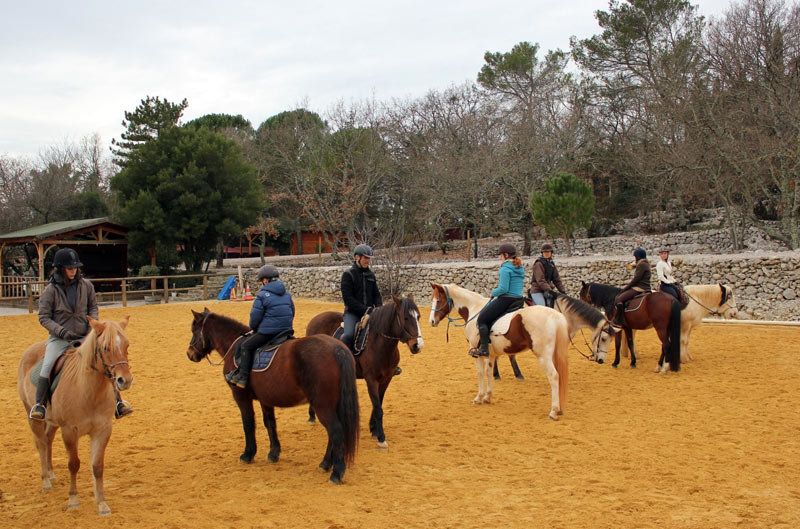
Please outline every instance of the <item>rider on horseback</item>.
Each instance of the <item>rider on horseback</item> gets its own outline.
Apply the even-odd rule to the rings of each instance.
[[[257,277],[263,286],[257,294],[251,310],[249,323],[252,334],[243,340],[241,347],[242,356],[238,367],[225,375],[226,382],[241,388],[245,388],[249,379],[254,353],[259,348],[266,344],[278,334],[292,330],[295,307],[291,296],[287,291],[283,282],[278,280],[279,272],[275,266],[267,264],[258,269]]]
[[[87,315],[98,320],[98,309],[94,287],[91,282],[84,278],[79,269],[83,266],[76,251],[71,248],[62,248],[55,253],[53,262],[54,270],[49,283],[42,294],[39,303],[39,323],[51,333],[46,344],[45,353],[37,385],[35,403],[30,410],[29,419],[44,421],[46,412],[45,405],[50,387],[50,372],[57,359],[76,341],[81,341],[90,331]],[[117,400],[115,414],[119,418],[129,415],[134,411],[129,404],[121,399],[119,393],[115,391]]]
[[[651,268],[644,249],[637,247],[633,253],[635,260],[635,268],[634,275],[630,282],[624,287],[622,292],[615,297],[615,317],[612,319],[615,325],[622,325],[624,310],[624,305],[626,301],[643,292],[650,292],[651,288],[650,284],[651,278]]]
[[[541,256],[535,260],[532,270],[533,279],[529,290],[531,297],[535,305],[553,306],[553,290],[556,289],[563,294],[566,294],[557,268],[552,259],[553,247],[550,243],[544,243],[541,247]]]
[[[373,252],[372,248],[365,244],[358,244],[354,250],[354,263],[352,267],[344,272],[341,279],[341,289],[345,310],[343,315],[344,331],[342,340],[354,353],[354,338],[356,324],[360,321],[370,308],[380,307],[383,303],[375,275],[369,267]]]
[[[515,246],[510,243],[502,243],[498,249],[498,254],[503,261],[499,271],[499,285],[491,291],[492,298],[481,311],[477,319],[477,325],[480,337],[479,347],[476,353],[480,356],[489,356],[489,350],[490,330],[493,323],[501,316],[506,313],[511,304],[522,299],[522,294],[524,283],[524,269],[521,261],[517,254]]]
[[[665,246],[660,249],[659,253],[661,260],[657,263],[656,268],[657,275],[660,282],[660,290],[671,295],[677,299],[679,299],[677,288],[676,290],[677,281],[672,274],[672,265],[669,259],[669,249]]]

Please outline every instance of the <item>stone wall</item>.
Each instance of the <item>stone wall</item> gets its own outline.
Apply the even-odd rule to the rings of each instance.
[[[726,255],[673,255],[676,278],[684,284],[728,283],[733,285],[741,317],[765,320],[800,320],[800,252],[759,253]],[[421,304],[427,305],[431,291],[429,283],[454,283],[486,295],[496,285],[499,260],[495,259],[470,262],[453,262],[413,265],[401,270],[397,278],[403,294],[413,293]],[[581,281],[596,282],[624,286],[633,273],[624,266],[633,260],[625,256],[593,256],[587,257],[555,258],[568,295],[577,295]],[[281,278],[293,296],[333,300],[340,300],[339,282],[346,265],[298,268],[281,266]],[[235,272],[221,270],[210,288],[210,295],[215,296],[227,276]],[[386,269],[378,265],[373,267],[382,285],[387,285]],[[530,269],[533,259],[525,259],[526,282],[530,282]],[[658,287],[655,275],[655,259],[650,259],[653,266],[653,286]]]

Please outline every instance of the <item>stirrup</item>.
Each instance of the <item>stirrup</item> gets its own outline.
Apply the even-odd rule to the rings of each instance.
[[[45,421],[46,409],[43,404],[36,402],[32,407],[29,413],[29,419],[40,421]]]
[[[398,366],[397,366],[394,371],[393,376],[396,376],[401,374],[402,373],[402,369]]]
[[[226,374],[225,375],[225,379],[228,384],[235,386],[239,388],[244,389],[247,384],[247,379],[249,376],[242,381],[241,374],[238,368],[237,368],[232,371]]]
[[[115,413],[115,417],[119,419],[131,415],[134,411],[130,403],[121,399],[116,402]]]

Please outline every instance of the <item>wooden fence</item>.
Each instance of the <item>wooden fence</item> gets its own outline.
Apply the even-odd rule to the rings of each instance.
[[[129,297],[142,295],[146,297],[149,294],[165,303],[169,303],[171,293],[184,292],[202,289],[202,299],[208,299],[208,277],[212,274],[190,274],[182,275],[111,278],[92,278],[88,280],[94,283],[119,283],[119,290],[96,292],[98,301],[121,301],[123,308],[127,306]],[[0,283],[0,301],[10,301],[27,300],[29,312],[34,312],[35,301],[39,298],[49,281],[40,281],[36,278],[30,277],[14,277],[6,276]],[[188,287],[170,287],[170,280],[174,286],[174,280],[188,278],[198,278],[202,278],[202,286]],[[133,289],[129,288],[132,282],[149,282],[150,289]]]

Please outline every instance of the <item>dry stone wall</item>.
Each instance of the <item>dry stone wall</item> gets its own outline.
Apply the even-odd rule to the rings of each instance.
[[[800,252],[777,252],[773,253],[747,253],[731,255],[673,255],[676,278],[684,284],[726,283],[733,285],[741,317],[765,320],[800,320]],[[431,291],[430,283],[454,283],[486,295],[496,285],[499,260],[495,259],[470,262],[453,262],[415,265],[402,268],[399,276],[403,294],[413,293],[420,304],[427,305]],[[632,261],[627,256],[592,256],[586,257],[556,258],[556,262],[568,294],[577,295],[582,281],[604,283],[623,287],[633,273],[624,266]],[[281,266],[281,278],[293,296],[334,300],[340,300],[339,281],[346,266],[309,267],[297,268]],[[380,281],[385,284],[386,269],[377,264],[374,269]],[[530,282],[533,259],[525,259],[526,282]],[[653,270],[653,288],[657,287],[655,272],[656,260],[650,259]]]

